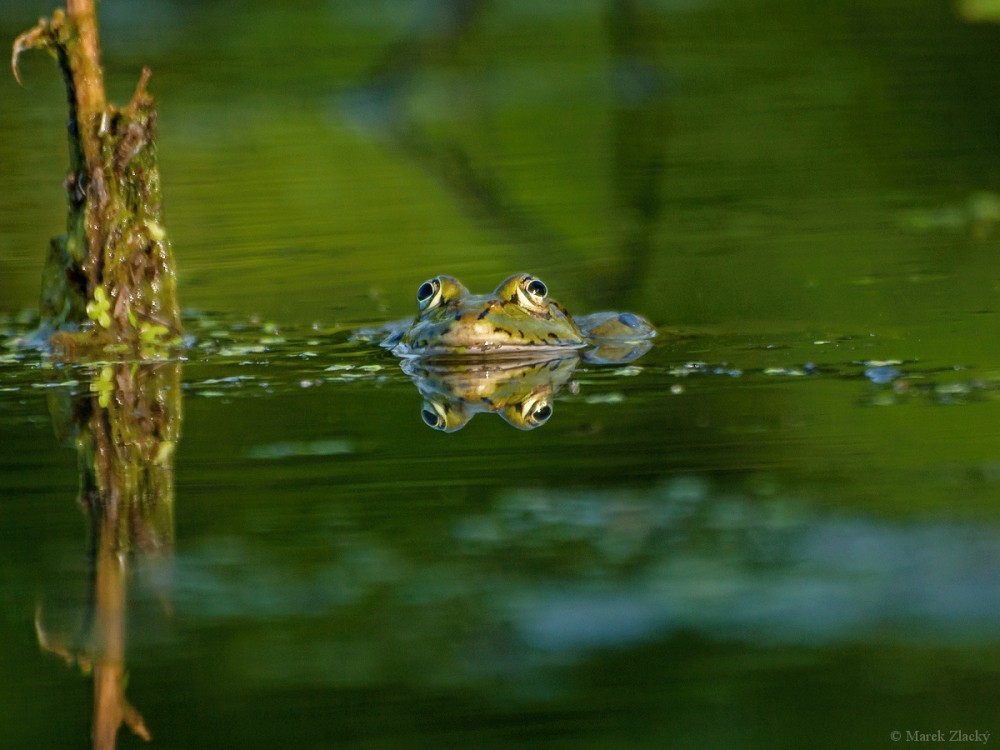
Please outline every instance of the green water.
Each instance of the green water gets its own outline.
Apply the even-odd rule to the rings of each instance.
[[[1000,738],[1000,139],[1000,26],[961,17],[969,2],[657,0],[645,2],[311,2],[262,4],[104,1],[100,6],[111,97],[126,101],[143,63],[153,66],[168,226],[174,242],[191,345],[183,359],[183,434],[175,454],[174,554],[166,561],[135,560],[128,570],[127,691],[160,748],[237,747],[888,747],[892,732],[983,731]],[[76,454],[56,437],[48,403],[89,399],[93,371],[3,347],[0,365],[0,747],[87,747],[94,683],[39,646],[34,620],[71,641],[87,609],[88,569]],[[454,435],[433,432],[421,420],[422,396],[391,354],[352,339],[350,331],[410,314],[419,283],[446,272],[482,293],[518,269],[536,273],[571,311],[633,310],[662,328],[651,352],[627,366],[581,364],[556,398],[550,421],[527,433],[483,413]],[[29,328],[46,243],[63,225],[64,99],[52,61],[39,54],[22,59],[23,89],[0,75],[0,328],[4,345]],[[51,8],[18,0],[0,8],[0,30],[9,40]],[[145,746],[122,729],[119,747]]]

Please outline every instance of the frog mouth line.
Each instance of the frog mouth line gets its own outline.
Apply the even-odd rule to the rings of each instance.
[[[576,356],[579,351],[590,345],[587,341],[576,343],[537,343],[509,344],[488,342],[484,344],[458,347],[442,345],[411,349],[399,344],[392,350],[396,356],[409,360],[432,360],[438,362],[477,362],[488,363],[498,361],[509,363],[513,366],[519,363],[535,363],[563,356]]]

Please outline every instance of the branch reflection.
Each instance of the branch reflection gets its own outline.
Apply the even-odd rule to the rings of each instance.
[[[92,738],[96,750],[115,748],[118,731],[123,724],[146,741],[152,737],[141,714],[126,698],[126,625],[129,564],[139,559],[168,561],[174,540],[173,498],[173,455],[181,429],[180,363],[147,364],[131,363],[106,364],[93,370],[89,394],[83,396],[53,395],[49,403],[57,435],[77,449],[80,478],[79,502],[88,521],[88,569],[87,594],[77,633],[46,624],[45,609],[40,606],[36,615],[36,631],[40,647],[93,675],[94,691]]]

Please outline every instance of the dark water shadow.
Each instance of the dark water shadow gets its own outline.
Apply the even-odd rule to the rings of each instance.
[[[465,211],[532,255],[543,249],[548,256],[573,257],[567,239],[547,224],[532,207],[514,197],[512,187],[453,138],[433,132],[406,111],[405,101],[415,87],[418,74],[429,65],[454,63],[459,46],[473,37],[490,10],[490,4],[476,0],[454,0],[436,3],[428,17],[390,45],[353,88],[341,96],[342,114],[362,124],[368,134],[379,133],[388,144],[435,177]],[[604,304],[635,294],[649,268],[655,234],[662,216],[665,155],[671,118],[666,77],[656,51],[662,43],[663,31],[654,12],[633,0],[608,0],[603,24],[611,59],[606,73],[610,84],[611,126],[608,135],[610,159],[610,247],[597,272],[592,293]],[[479,102],[473,105],[481,110],[489,103]]]

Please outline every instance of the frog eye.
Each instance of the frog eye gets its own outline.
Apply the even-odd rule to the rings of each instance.
[[[418,288],[416,296],[419,309],[422,311],[439,304],[441,299],[441,283],[440,278],[436,278],[426,281]]]
[[[548,291],[546,286],[540,279],[534,279],[526,285],[526,292],[535,297],[543,299],[547,296]]]
[[[517,294],[519,303],[523,306],[529,308],[545,308],[548,295],[548,290],[546,285],[541,280],[529,275],[526,275],[521,278],[517,288]]]
[[[444,305],[451,305],[469,294],[468,290],[454,277],[446,275],[440,275],[421,284],[417,291],[417,299],[419,308],[421,312]]]

